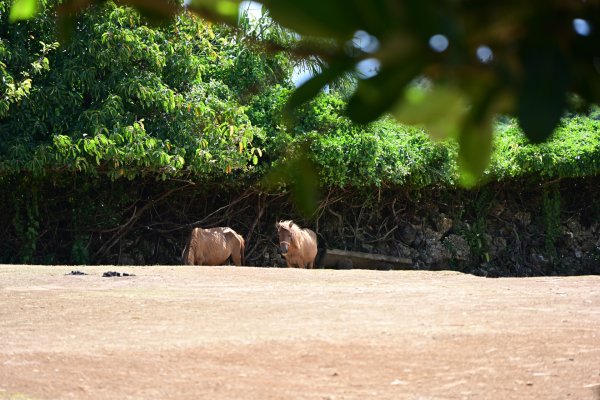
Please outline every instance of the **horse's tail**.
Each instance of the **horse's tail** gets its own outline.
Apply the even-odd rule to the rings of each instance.
[[[188,238],[184,247],[183,252],[181,257],[181,261],[183,265],[193,265],[194,263],[195,262],[189,263],[188,264],[188,260],[190,249],[191,249],[192,241],[194,236],[194,232],[195,232],[197,228],[194,228]]]
[[[184,247],[181,257],[181,262],[184,266],[186,264],[189,248],[189,240]]]
[[[241,265],[244,266],[245,264],[245,242],[244,238],[240,236],[241,240],[240,246],[241,260]]]

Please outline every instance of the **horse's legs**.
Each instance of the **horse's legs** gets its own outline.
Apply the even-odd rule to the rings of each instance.
[[[235,266],[242,266],[241,259],[241,249],[239,248],[235,249],[234,248],[232,252],[231,253],[231,258]]]
[[[196,260],[195,253],[193,248],[189,248],[188,247],[187,252],[185,255],[185,259],[184,261],[185,265],[192,266],[196,264]]]

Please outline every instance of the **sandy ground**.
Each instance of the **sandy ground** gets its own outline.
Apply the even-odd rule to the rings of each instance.
[[[136,267],[0,266],[0,399],[384,399],[600,399],[600,276],[504,279],[487,279],[451,272],[274,269],[221,267]],[[105,278],[102,273],[109,270],[133,273],[137,276]],[[89,274],[84,276],[65,275],[76,268]]]

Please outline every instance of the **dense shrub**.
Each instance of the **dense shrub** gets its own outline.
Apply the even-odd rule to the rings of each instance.
[[[0,177],[24,172],[37,175],[56,170],[132,178],[149,174],[162,178],[194,175],[209,178],[226,175],[235,170],[249,170],[258,160],[252,142],[261,130],[252,126],[243,106],[240,86],[228,87],[240,52],[246,55],[242,42],[228,40],[227,29],[217,29],[190,15],[182,14],[170,26],[151,28],[135,11],[109,2],[104,6],[95,8],[77,18],[75,31],[70,41],[61,46],[54,42],[53,17],[49,10],[27,23],[8,24],[6,14],[2,12],[1,45],[0,51],[5,96],[0,108]],[[262,57],[265,61],[250,64],[257,74],[269,74],[279,67],[279,76],[284,75],[287,65]]]
[[[106,175],[113,179],[151,176],[160,179],[184,177],[202,181],[231,180],[231,172],[254,181],[304,150],[315,165],[323,187],[386,187],[402,185],[421,187],[433,184],[454,185],[457,181],[456,144],[450,141],[439,143],[432,142],[422,129],[400,125],[388,117],[367,125],[356,125],[343,115],[347,103],[335,93],[323,93],[297,111],[293,121],[282,120],[281,112],[291,93],[290,74],[292,62],[282,53],[275,56],[264,55],[244,40],[243,32],[226,27],[209,25],[190,15],[182,14],[169,26],[151,28],[135,11],[110,2],[79,17],[73,37],[61,47],[54,39],[52,12],[46,11],[34,20],[13,24],[6,24],[6,12],[2,13],[0,52],[4,95],[0,103],[0,176],[24,173],[36,175],[62,171]],[[485,173],[488,180],[502,180],[530,176],[540,176],[546,179],[595,175],[598,170],[599,121],[585,116],[576,116],[564,120],[550,142],[536,146],[528,144],[514,120],[497,125],[492,163]],[[244,20],[244,27],[250,36],[261,34],[263,39],[289,41],[290,35],[269,26],[267,21],[261,21],[259,30]]]
[[[597,175],[600,170],[600,120],[583,115],[563,119],[559,127],[554,133],[549,142],[537,145],[528,144],[516,122],[512,121],[503,125],[499,124],[494,143],[494,151],[491,165],[486,172],[491,177],[498,180],[530,176],[543,180],[547,179],[584,177]]]

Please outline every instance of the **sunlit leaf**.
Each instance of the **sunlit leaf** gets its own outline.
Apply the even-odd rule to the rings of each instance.
[[[492,137],[493,129],[491,119],[487,119],[477,123],[467,120],[461,131],[459,138],[459,145],[460,147],[458,156],[461,184],[466,187],[471,187],[477,184],[480,180],[482,174],[489,162],[492,148]]]
[[[239,13],[239,5],[242,0],[191,0],[187,7],[191,11],[196,13],[211,20],[219,22],[224,22],[232,24],[237,24]]]
[[[448,137],[457,137],[460,131],[462,121],[468,109],[468,104],[463,94],[456,88],[449,86],[438,86],[431,89],[423,88],[415,85],[408,88],[397,106],[392,109],[392,114],[402,123],[414,125],[417,124],[423,125],[428,133],[435,139],[444,139]]]
[[[291,188],[293,201],[299,212],[305,217],[309,217],[316,211],[318,196],[318,176],[313,163],[307,157],[301,157],[291,165],[290,175],[293,183]]]
[[[10,9],[9,20],[11,22],[32,18],[35,14],[37,9],[37,0],[14,0],[14,1]]]
[[[269,188],[276,189],[281,185],[290,187],[292,202],[302,216],[308,218],[313,214],[316,209],[318,202],[319,181],[317,172],[314,164],[307,156],[307,149],[301,148],[292,157],[276,167],[265,177],[264,184]]]

